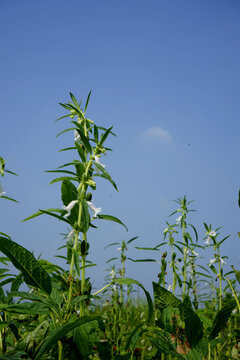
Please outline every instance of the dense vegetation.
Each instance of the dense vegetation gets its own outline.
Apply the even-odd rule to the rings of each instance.
[[[78,158],[50,172],[58,175],[52,182],[61,182],[61,196],[63,207],[40,210],[23,221],[43,215],[47,215],[64,222],[68,230],[65,246],[61,247],[65,253],[61,256],[69,266],[67,270],[46,260],[35,258],[32,253],[15,242],[6,234],[0,232],[0,251],[2,252],[0,274],[0,359],[72,359],[187,359],[191,360],[212,359],[240,359],[239,301],[238,286],[240,282],[240,272],[232,266],[232,270],[228,272],[224,271],[227,258],[221,252],[221,246],[229,237],[221,238],[220,228],[215,229],[209,224],[204,223],[205,231],[204,242],[199,241],[197,232],[194,226],[187,221],[191,202],[185,196],[176,200],[178,208],[170,217],[174,223],[168,222],[158,246],[150,247],[135,246],[137,253],[156,253],[154,258],[130,259],[127,254],[128,247],[133,246],[137,237],[119,243],[115,242],[107,245],[117,249],[119,256],[109,259],[108,263],[110,267],[102,288],[93,293],[91,279],[86,276],[87,268],[95,265],[87,258],[92,241],[88,239],[88,231],[90,227],[96,228],[95,219],[113,221],[122,226],[127,227],[117,217],[104,214],[94,205],[92,191],[96,190],[96,178],[101,177],[109,181],[117,191],[117,186],[102,162],[102,155],[112,150],[105,146],[110,135],[114,135],[112,128],[106,129],[98,126],[86,116],[90,93],[83,109],[71,92],[71,102],[60,105],[69,112],[59,119],[70,118],[70,127],[59,134],[69,131],[74,132],[74,145],[61,151],[74,151]],[[145,262],[157,262],[161,265],[157,283],[153,282],[153,299],[140,282],[126,277],[126,261]],[[206,248],[212,249],[213,257],[206,266],[198,260]],[[15,174],[6,168],[4,159],[0,157],[0,175]],[[7,196],[0,183],[0,199],[17,201]],[[10,263],[20,272],[16,275],[10,274]],[[140,288],[145,297],[140,299],[135,290]]]

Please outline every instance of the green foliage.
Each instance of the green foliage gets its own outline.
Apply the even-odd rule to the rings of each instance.
[[[11,261],[16,268],[22,272],[25,281],[27,285],[33,286],[38,288],[44,291],[48,294],[50,294],[52,290],[51,280],[48,274],[34,257],[33,254],[20,245],[9,239],[4,237],[0,236],[0,249]]]

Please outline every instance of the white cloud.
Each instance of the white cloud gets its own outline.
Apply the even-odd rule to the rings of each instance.
[[[158,126],[154,126],[156,127],[151,127],[146,130],[143,134],[145,138],[154,139],[162,140],[168,143],[172,141],[172,139],[170,133],[166,130],[165,130]]]

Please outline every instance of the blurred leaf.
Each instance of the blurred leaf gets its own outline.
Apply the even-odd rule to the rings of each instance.
[[[19,203],[18,201],[10,197],[3,195],[2,194],[1,198],[9,200],[14,202]]]
[[[72,322],[70,322],[64,325],[53,331],[52,332],[50,336],[48,336],[41,346],[35,358],[35,360],[37,360],[41,358],[44,354],[50,350],[52,346],[56,344],[58,340],[65,336],[71,331],[85,323],[87,323],[93,321],[98,320],[101,318],[98,316],[84,316]]]
[[[26,314],[38,315],[43,314],[49,314],[49,310],[47,306],[45,304],[39,303],[23,302],[23,303],[5,306],[2,307],[3,310],[9,312],[13,313]]]
[[[223,308],[217,312],[217,313],[213,321],[212,327],[210,331],[209,339],[211,340],[216,338],[218,335],[224,328],[225,327],[227,322],[230,317],[232,312],[236,306],[236,303],[234,299],[231,299],[231,300],[224,304]]]
[[[136,260],[129,257],[127,259],[131,260],[129,261],[138,262],[157,262],[157,260],[153,259],[138,259]]]
[[[149,309],[148,318],[148,324],[150,324],[152,320],[153,316],[153,305],[151,297],[147,290],[145,289],[141,283],[136,280],[129,278],[119,278],[117,279],[113,279],[112,282],[114,283],[125,284],[129,285],[134,284],[138,285],[144,292],[146,296],[148,304],[148,311]]]
[[[127,241],[127,244],[129,244],[139,238],[137,237],[139,236],[136,236]]]
[[[74,131],[76,129],[74,128],[70,128],[66,129],[57,134],[56,137],[58,137],[63,134],[70,131]]]

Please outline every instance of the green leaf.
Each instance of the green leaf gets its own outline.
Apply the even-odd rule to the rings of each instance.
[[[184,300],[179,306],[180,314],[181,318],[185,323],[185,330],[188,341],[192,348],[193,347],[197,345],[197,344],[201,339],[203,335],[203,325],[201,321],[197,315],[192,309],[190,299],[186,296]]]
[[[106,179],[112,184],[117,191],[118,191],[117,185],[116,184],[113,180],[110,175],[104,168],[102,165],[95,162],[95,165],[97,169],[101,171],[101,174],[94,174],[94,176],[98,176]]]
[[[67,224],[71,224],[71,222],[62,216],[60,216],[51,212],[47,211],[48,210],[43,210],[39,209],[40,212],[44,214],[46,214],[50,216],[54,217],[60,220],[61,221],[63,221],[67,223]]]
[[[64,173],[76,176],[77,174],[71,171],[63,170],[49,170],[44,172],[51,173]]]
[[[18,201],[10,197],[3,195],[1,196],[0,197],[1,198],[6,199],[14,202],[19,203]]]
[[[76,99],[72,93],[71,92],[69,93],[72,100],[75,106],[78,108],[78,103]]]
[[[96,143],[98,143],[98,136],[99,136],[98,132],[98,128],[94,123],[94,138]]]
[[[102,146],[105,141],[107,138],[113,127],[114,126],[110,127],[104,134],[102,134],[99,144],[99,146]]]
[[[73,185],[71,181],[65,179],[65,180],[62,181],[61,192],[61,198],[64,205],[67,206],[73,201],[78,199],[78,193],[77,189],[74,184]],[[75,205],[72,209],[70,214],[67,219],[70,224],[74,225],[74,223],[78,220],[79,204],[75,204]]]
[[[129,336],[127,340],[127,342],[125,348],[126,352],[129,348],[132,352],[136,346],[136,344],[140,339],[143,332],[146,332],[146,329],[143,329],[143,328],[145,324],[144,322],[140,322],[132,331]]]
[[[116,257],[114,257],[109,259],[105,262],[107,263],[111,262],[111,261],[119,259]]]
[[[84,134],[82,130],[81,131],[80,127],[78,127],[74,129],[78,132],[78,133],[80,136],[81,140],[86,148],[88,152],[88,153],[92,154],[92,148],[88,139]]]
[[[35,213],[27,217],[26,219],[22,220],[22,222],[33,219],[38,216],[45,214],[46,213],[44,213],[40,210]],[[64,210],[63,209],[53,208],[51,209],[47,209],[44,211],[51,212],[57,212],[61,214],[65,213],[64,212]]]
[[[56,135],[56,138],[65,133],[70,131],[74,131],[76,129],[74,128],[70,128],[66,129],[62,131]]]
[[[136,236],[127,241],[127,244],[129,244],[139,238],[137,237],[139,236]]]
[[[111,243],[104,247],[104,249],[108,249],[106,248],[117,245],[120,245],[120,242],[113,242],[115,243]]]
[[[53,179],[50,183],[51,184],[65,180],[69,180],[78,182],[78,178],[76,177],[72,177],[68,176],[70,177],[64,176],[66,177],[61,177]]]
[[[86,233],[88,231],[90,223],[90,217],[87,203],[85,199],[84,199],[82,200],[81,201],[81,208],[82,206],[81,217],[80,230],[82,233]]]
[[[177,307],[180,305],[181,301],[177,298],[170,292],[161,286],[157,283],[153,282],[153,288],[155,304],[156,308],[162,311],[167,307],[169,306],[178,308]]]
[[[127,259],[131,260],[133,262],[157,262],[157,260],[153,259],[138,259],[136,260],[129,257]]]
[[[212,271],[217,275],[218,273],[215,267],[211,264],[209,266]]]
[[[78,198],[78,193],[77,188],[70,182],[72,181],[67,180],[63,180],[61,188],[61,197],[62,201],[65,206],[68,206],[71,201],[79,199]]]
[[[172,356],[175,359],[185,360],[185,357],[181,356],[180,354],[176,353],[172,344],[166,334],[157,332],[157,336],[154,337],[152,336],[147,335],[147,337],[156,348],[162,353],[163,353],[168,356]]]
[[[84,116],[82,112],[79,107],[80,106],[75,106],[72,104],[68,104],[69,108],[73,110],[75,110],[75,111],[81,119],[84,119]]]
[[[22,272],[25,281],[27,285],[34,286],[44,291],[50,295],[52,289],[51,280],[48,274],[39,263],[35,258],[32,253],[20,245],[6,238],[0,236],[0,249],[11,261],[16,268]]]
[[[238,205],[240,209],[240,191],[239,189],[238,200]]]
[[[59,150],[58,152],[66,151],[70,150],[74,150],[77,148],[75,147],[67,147],[69,148],[64,148]]]
[[[68,333],[76,328],[81,325],[92,321],[98,320],[101,318],[98,316],[84,316],[72,322],[70,322],[64,325],[53,331],[51,335],[46,338],[46,339],[41,346],[35,358],[35,360],[39,359],[47,352],[52,348],[52,346],[56,344],[58,340],[67,335]]]
[[[224,305],[222,309],[218,311],[213,321],[212,327],[210,331],[209,339],[211,340],[216,338],[221,331],[225,328],[227,322],[230,317],[232,312],[236,306],[236,304],[235,299],[231,299],[225,304]]]
[[[92,90],[91,90],[88,95],[84,110],[84,114],[86,112],[89,102]]]
[[[240,284],[240,271],[236,270],[233,266],[231,266],[235,273],[236,278],[239,284]]]
[[[97,217],[97,219],[102,219],[116,222],[120,224],[125,227],[126,231],[128,231],[128,229],[125,224],[122,223],[121,220],[120,220],[117,218],[113,216],[109,215],[98,214]]]
[[[27,314],[37,315],[44,314],[49,314],[49,310],[47,306],[41,303],[37,303],[25,302],[23,303],[5,306],[2,308],[3,310],[4,311],[12,313]]]
[[[79,255],[75,249],[73,247],[72,252],[73,250],[74,261],[74,265],[78,275],[80,278],[80,267],[79,263],[80,259],[79,260]]]
[[[113,279],[112,282],[114,283],[125,284],[129,285],[134,284],[138,285],[144,292],[146,296],[148,304],[148,321],[147,319],[148,324],[148,326],[151,322],[153,318],[153,305],[151,297],[147,290],[144,287],[141,283],[136,280],[129,278],[120,278],[116,279]]]
[[[86,154],[84,150],[81,145],[77,142],[75,142],[75,145],[77,149],[78,153],[80,157],[83,162],[86,162]]]
[[[62,116],[55,120],[56,121],[58,121],[64,118],[72,116],[70,115],[72,114],[68,114],[63,116]]]

